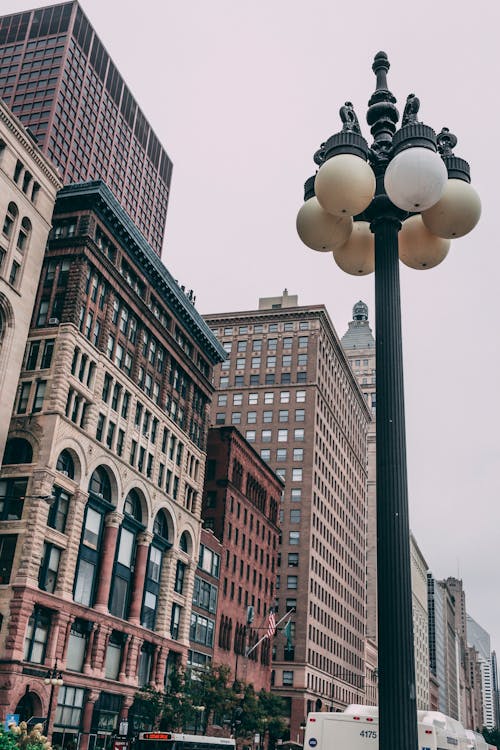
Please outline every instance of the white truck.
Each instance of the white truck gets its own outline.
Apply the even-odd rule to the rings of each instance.
[[[378,706],[350,705],[341,713],[316,712],[308,714],[304,737],[304,750],[378,750]],[[486,750],[482,747],[474,748],[461,723],[439,712],[425,711],[417,711],[418,740],[419,750]]]

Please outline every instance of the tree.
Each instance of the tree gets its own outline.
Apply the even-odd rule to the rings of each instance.
[[[489,729],[484,726],[482,733],[485,739],[488,744],[493,745],[500,749],[500,729],[498,728]]]

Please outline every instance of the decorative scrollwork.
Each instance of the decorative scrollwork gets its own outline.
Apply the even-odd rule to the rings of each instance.
[[[320,147],[315,153],[313,159],[315,163],[319,166],[321,166],[325,160],[326,143],[322,143]]]
[[[341,119],[343,123],[343,132],[351,132],[361,134],[361,131],[358,119],[355,113],[353,106],[351,102],[345,102],[344,106],[341,107],[339,113]]]
[[[453,156],[453,150],[457,143],[457,138],[454,134],[450,132],[448,128],[443,127],[441,131],[437,136],[438,152],[443,156]]]
[[[406,125],[412,124],[418,122],[417,114],[418,114],[420,106],[420,101],[415,94],[409,94],[406,102],[402,118],[402,128]]]

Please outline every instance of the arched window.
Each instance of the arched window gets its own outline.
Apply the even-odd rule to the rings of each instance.
[[[16,205],[14,202],[10,202],[8,206],[6,215],[4,221],[3,229],[3,233],[7,238],[11,237],[13,229],[16,219],[18,215],[18,210]]]
[[[154,522],[154,526],[153,530],[155,535],[164,539],[164,540],[168,540],[168,525],[165,513],[160,510],[157,515]]]
[[[136,540],[137,533],[143,529],[140,497],[136,490],[131,490],[126,497],[124,504],[124,518],[120,528],[114,563],[112,583],[109,602],[109,610],[111,614],[124,619],[128,616],[137,545]]]
[[[100,558],[102,551],[102,541],[104,530],[104,519],[111,505],[111,486],[109,477],[104,467],[100,466],[93,473],[90,480],[88,489],[89,493],[89,498],[86,506],[82,531],[74,587],[74,600],[86,606],[92,606],[96,592]]]
[[[6,442],[6,445],[2,464],[24,464],[31,463],[33,459],[33,452],[31,444],[25,438],[12,438]]]
[[[31,233],[32,226],[30,221],[27,217],[23,217],[19,231],[18,235],[17,244],[17,249],[22,253],[24,253],[28,246]]]
[[[181,550],[182,551],[186,553],[188,552],[188,546],[189,538],[187,533],[183,532],[180,538],[179,546]]]
[[[73,459],[69,451],[65,449],[60,454],[57,461],[56,466],[56,470],[69,477],[70,479],[74,479],[75,470],[74,463]]]
[[[111,502],[111,486],[108,474],[103,467],[98,467],[93,473],[89,483],[89,493],[94,494],[97,498],[107,500],[105,501]]]
[[[124,513],[134,519],[140,523],[142,522],[142,517],[141,504],[138,492],[135,490],[131,490],[128,494],[124,502]]]
[[[155,518],[153,530],[154,534],[153,540],[150,546],[145,582],[144,597],[141,615],[141,625],[152,630],[153,630],[155,625],[162,567],[165,553],[172,546],[168,541],[168,525],[166,514],[160,510]]]

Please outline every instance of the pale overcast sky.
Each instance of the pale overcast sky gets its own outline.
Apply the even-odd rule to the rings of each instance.
[[[473,183],[483,199],[483,217],[471,236],[454,241],[447,259],[436,269],[422,272],[401,268],[411,527],[435,577],[459,576],[464,580],[468,611],[492,636],[492,647],[500,650],[500,580],[497,563],[500,516],[497,379],[500,355],[497,317],[500,256],[494,220],[500,212],[495,173],[500,174],[498,135],[500,108],[498,95],[500,3],[482,0],[471,3],[422,0],[418,3],[302,0],[81,0],[84,9],[174,163],[172,187],[163,258],[172,274],[197,294],[197,309],[202,313],[255,309],[260,296],[279,295],[285,287],[304,304],[325,304],[340,337],[345,332],[355,301],[366,300],[374,328],[374,277],[352,278],[340,271],[329,256],[306,249],[295,234],[295,216],[302,202],[303,181],[315,172],[312,156],[319,144],[340,127],[338,109],[347,99],[353,102],[366,138],[370,135],[365,123],[366,105],[376,82],[370,66],[377,51],[386,50],[390,60],[389,85],[402,112],[407,93],[416,93],[421,101],[420,119],[438,130],[447,125],[460,139],[454,153],[470,161]],[[2,13],[25,10],[37,4],[29,0],[3,0]]]

